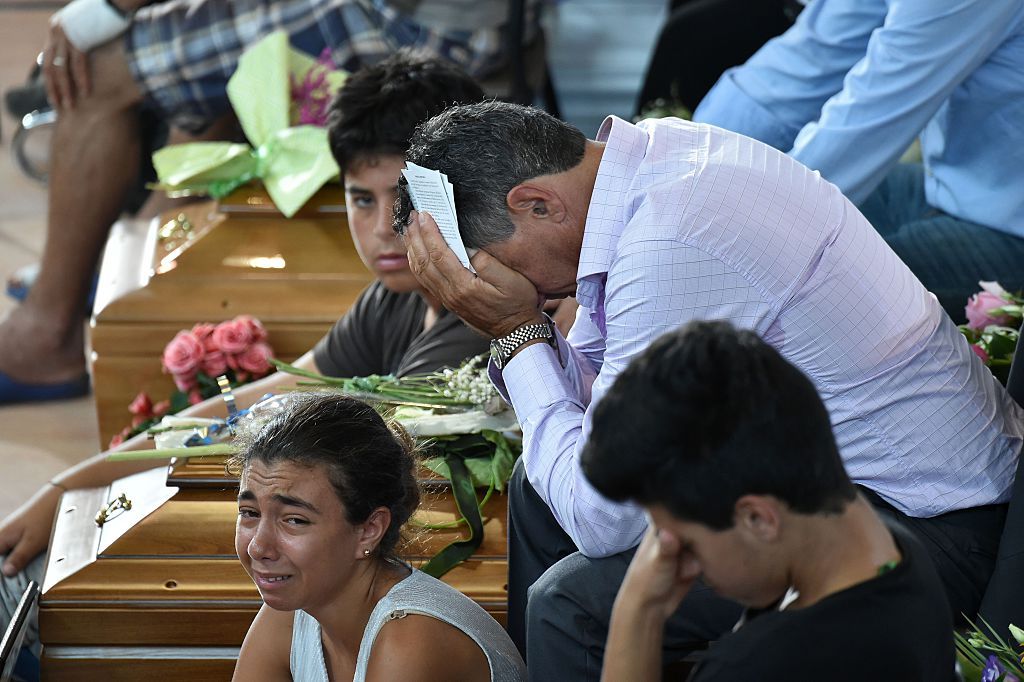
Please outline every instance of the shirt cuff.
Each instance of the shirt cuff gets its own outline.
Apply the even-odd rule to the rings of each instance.
[[[559,361],[559,355],[566,358],[568,351],[567,343],[557,334],[560,352],[546,344],[536,344],[526,347],[515,356],[503,370],[498,370],[492,360],[488,367],[489,377],[503,398],[512,405],[520,421],[528,420],[539,411],[561,401],[574,401],[574,390]]]
[[[513,406],[502,370],[498,369],[492,357],[488,362],[488,377],[504,401]],[[558,328],[552,325],[557,346],[557,361],[564,369],[571,354],[571,348]],[[535,344],[534,346],[528,347],[516,355],[513,361],[528,352],[530,348],[541,347],[552,348],[545,344]],[[506,373],[514,362],[510,362],[505,369]]]

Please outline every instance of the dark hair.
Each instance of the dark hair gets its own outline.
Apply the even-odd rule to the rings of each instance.
[[[725,321],[695,321],[658,339],[623,371],[594,410],[593,428],[582,455],[582,469],[595,488],[608,498],[662,506],[677,517],[721,530],[732,527],[736,500],[747,494],[773,495],[796,512],[806,514],[840,513],[857,495],[840,458],[827,411],[810,380],[752,331],[739,331]]]
[[[538,109],[504,102],[490,101],[451,108],[421,124],[412,137],[406,157],[411,162],[446,174],[453,187],[460,232],[466,247],[481,248],[512,237],[514,226],[507,212],[506,197],[512,188],[529,179],[566,171],[578,165],[584,156],[587,139],[579,130]],[[394,223],[395,232],[404,233],[412,206],[406,186],[401,182]]]
[[[328,132],[331,151],[343,174],[355,163],[379,155],[404,155],[415,126],[452,105],[480,101],[486,96],[475,80],[451,64],[406,50],[401,50],[375,65],[364,68],[351,75],[341,87],[329,109]]]
[[[400,536],[401,528],[419,505],[419,488],[414,474],[416,464],[415,447],[411,437],[397,424],[388,425],[372,407],[355,399],[331,393],[290,394],[282,411],[264,424],[241,432],[236,439],[241,451],[228,463],[231,470],[242,472],[255,460],[268,464],[287,462],[309,467],[324,466],[329,479],[346,511],[347,520],[353,524],[364,523],[375,508],[386,507],[391,511],[391,521],[377,548],[380,557],[392,557]]]

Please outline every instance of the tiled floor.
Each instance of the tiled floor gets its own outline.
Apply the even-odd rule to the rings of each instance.
[[[0,407],[0,517],[4,517],[54,474],[98,449],[98,437],[92,400],[87,398],[44,406]],[[45,209],[46,193],[42,187],[27,179],[15,168],[11,155],[11,137],[16,123],[3,113],[0,149],[0,282],[5,281],[8,273],[23,265],[37,261],[45,238]],[[0,1],[0,92],[22,81],[43,41],[51,9],[14,9]],[[14,303],[0,292],[0,315],[5,314]]]

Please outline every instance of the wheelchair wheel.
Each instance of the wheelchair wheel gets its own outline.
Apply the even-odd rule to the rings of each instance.
[[[27,176],[45,185],[48,179],[51,140],[57,117],[56,112],[51,109],[32,111],[23,117],[12,140],[12,152],[19,167]]]

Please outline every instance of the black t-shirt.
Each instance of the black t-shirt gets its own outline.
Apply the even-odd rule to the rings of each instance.
[[[423,331],[424,320],[428,310],[425,300],[417,293],[394,293],[377,281],[364,290],[352,307],[314,347],[314,358],[318,368],[325,376],[344,377],[393,374],[397,376],[428,373],[443,367],[456,367],[466,359],[488,351],[488,341],[467,327],[455,314],[442,310],[436,322],[427,331]]]
[[[947,682],[953,679],[954,663],[953,625],[943,587],[925,549],[905,531],[889,526],[903,559],[896,567],[872,579],[833,594],[808,607],[791,610],[748,611],[737,630],[713,645],[689,679],[693,682],[800,682],[804,681],[857,682],[893,681],[906,682]]]

